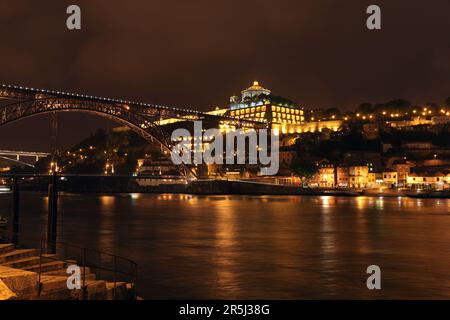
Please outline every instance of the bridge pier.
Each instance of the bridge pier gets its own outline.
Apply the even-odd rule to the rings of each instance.
[[[15,177],[13,178],[12,191],[12,242],[17,245],[19,244],[19,236],[20,214],[20,195],[18,179],[19,178]]]
[[[47,247],[49,251],[48,253],[55,254],[56,252],[57,230],[58,194],[57,187],[57,176],[56,171],[51,178],[51,181],[48,187],[48,212],[47,235]]]

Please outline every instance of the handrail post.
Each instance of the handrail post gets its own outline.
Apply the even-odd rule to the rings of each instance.
[[[19,243],[19,236],[20,214],[20,196],[19,185],[17,176],[14,176],[13,180],[12,191],[12,240],[13,244],[18,245]]]
[[[116,281],[117,275],[117,256],[114,255],[114,281],[113,296],[115,301],[116,299],[116,285],[117,279]]]
[[[97,275],[99,279],[101,278],[102,262],[102,258],[101,253],[102,252],[98,251],[99,267],[98,265]]]
[[[58,202],[57,179],[57,174],[58,173],[54,172],[52,177],[52,181],[49,185],[48,190],[48,214],[47,235],[48,247],[50,252],[48,253],[56,254],[57,227],[57,210]]]
[[[68,260],[69,255],[68,257],[68,255],[69,245],[67,241],[65,243],[65,260]]]
[[[134,279],[132,287],[133,289],[133,299],[136,300],[137,298],[137,294],[136,285],[138,278],[138,269],[137,264],[134,263]]]
[[[84,246],[83,251],[83,266],[82,264],[83,270],[83,283],[82,287],[83,293],[83,300],[86,300],[87,296],[86,277],[86,249]]]
[[[42,270],[42,259],[43,243],[42,238],[40,242],[39,255],[39,264],[38,281],[38,296],[42,295],[41,294],[42,288],[41,278]]]

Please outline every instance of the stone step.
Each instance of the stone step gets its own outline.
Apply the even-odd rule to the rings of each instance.
[[[97,280],[97,278],[95,274],[93,273],[86,273],[86,281],[93,281]],[[81,279],[83,279],[83,274],[82,277]]]
[[[7,300],[17,298],[12,294],[6,291],[6,287],[20,299],[71,300],[77,299],[100,300],[114,299],[121,300],[133,298],[133,290],[130,283],[122,282],[116,282],[116,284],[102,280],[97,280],[96,274],[88,267],[81,267],[81,278],[85,271],[85,278],[82,282],[85,286],[85,290],[80,289],[70,290],[67,287],[67,281],[69,274],[67,274],[67,267],[72,264],[77,264],[76,260],[59,261],[57,255],[51,254],[45,254],[39,257],[37,249],[18,249],[12,244],[0,244],[0,279],[5,287],[2,292]],[[41,270],[41,286],[37,285],[38,273]]]
[[[11,268],[0,266],[0,278],[7,287],[16,294],[18,298],[22,300],[29,299],[36,295],[37,295],[37,286],[38,276],[35,272],[30,272],[19,269]]]
[[[69,274],[66,273],[66,269],[64,268],[65,269],[51,271],[43,272],[44,275],[53,276],[59,276],[64,277],[67,279],[68,276],[69,278]],[[97,280],[96,274],[89,272],[89,268],[86,268],[86,274],[85,272],[86,281]],[[81,280],[83,280],[83,268],[81,268]]]
[[[41,293],[39,297],[36,297],[36,299],[41,300],[80,300],[84,299],[91,300],[105,300],[107,297],[107,292],[106,281],[100,280],[86,280],[86,294],[87,295],[83,296],[83,289],[75,289],[69,290],[67,287],[67,277],[59,276],[42,276],[41,279],[42,286],[41,289]]]
[[[127,300],[128,298],[127,282],[116,282],[115,286],[113,282],[107,282],[106,284],[107,296],[107,300]]]
[[[87,299],[90,300],[106,300],[108,295],[106,285],[107,282],[103,280],[95,280],[91,281],[87,281]]]
[[[17,298],[17,296],[0,278],[0,301],[5,300],[12,300]]]
[[[67,276],[43,275],[41,277],[41,288],[40,295],[34,299],[41,300],[70,300],[79,299],[82,295],[82,290],[73,289],[73,290],[68,289],[67,284]]]
[[[10,252],[14,250],[15,250],[15,245],[11,244],[0,244],[0,255],[2,255]]]
[[[41,298],[47,296],[49,296],[56,292],[61,291],[68,291],[67,284],[67,277],[61,276],[46,275],[42,275],[41,278]],[[70,296],[70,293],[67,295]]]
[[[67,267],[67,263],[60,261],[53,261],[51,262],[43,263],[40,267],[39,264],[23,268],[25,270],[35,272],[39,272],[40,269],[42,271],[40,272],[45,272],[59,270],[63,270]]]
[[[49,271],[45,273],[49,275],[62,276],[68,276],[66,269],[61,269],[63,270],[59,270]],[[84,271],[86,275],[87,275],[92,273],[90,268],[88,267],[80,267],[81,274],[82,276]],[[85,268],[85,272],[84,270]],[[68,265],[69,267],[69,264]]]
[[[25,258],[35,256],[37,255],[37,250],[35,249],[16,249],[16,250],[0,255],[0,263],[1,265],[5,263],[12,262]]]
[[[39,256],[33,256],[29,257],[23,258],[9,262],[3,263],[4,266],[12,268],[16,268],[21,269],[39,264],[40,260]],[[41,264],[42,263],[46,263],[54,261],[58,261],[59,260],[51,259],[50,256],[52,255],[43,255],[41,259]]]
[[[22,259],[15,260],[11,262],[4,263],[3,266],[20,269],[38,264],[40,259],[38,256],[31,256],[33,257],[20,258]]]
[[[135,284],[128,282],[126,283],[127,295],[127,299],[130,300],[136,300],[138,298],[137,295],[136,291]]]

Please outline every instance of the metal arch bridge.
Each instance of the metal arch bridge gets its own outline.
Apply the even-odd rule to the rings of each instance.
[[[171,135],[157,123],[163,119],[177,119],[188,121],[204,120],[209,121],[225,121],[237,126],[250,126],[254,128],[264,128],[267,124],[260,122],[208,114],[200,111],[122,100],[56,91],[39,89],[8,85],[0,85],[0,99],[5,99],[9,102],[0,106],[0,126],[36,115],[55,112],[82,112],[94,114],[111,119],[130,128],[150,143],[159,144],[167,157],[170,153],[172,146]],[[182,165],[177,168],[183,174],[197,176],[195,167],[187,165]]]

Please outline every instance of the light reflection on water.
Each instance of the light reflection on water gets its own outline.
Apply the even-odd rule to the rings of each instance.
[[[64,195],[60,197],[59,236],[72,242],[126,256],[138,262],[140,274],[139,289],[144,298],[242,298],[246,299],[271,298],[450,298],[450,281],[448,275],[450,268],[450,200],[442,200],[377,197],[359,197],[239,196],[214,196],[129,194],[131,195]],[[45,225],[47,200],[43,195],[24,193],[22,197],[22,231],[29,236],[39,234],[39,225]],[[380,265],[382,272],[382,290],[377,292],[365,289],[366,267],[372,264]],[[1,194],[0,198],[1,210],[0,215],[7,215],[10,207],[9,195]],[[22,239],[31,243],[31,239]]]

